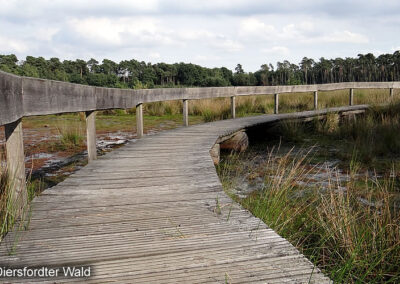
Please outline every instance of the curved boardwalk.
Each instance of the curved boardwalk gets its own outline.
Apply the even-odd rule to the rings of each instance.
[[[33,201],[32,217],[28,231],[10,233],[0,246],[0,266],[42,266],[91,265],[93,276],[85,280],[92,283],[107,282],[136,283],[284,283],[328,283],[329,279],[321,273],[287,241],[270,229],[266,225],[236,204],[224,193],[210,156],[209,151],[218,138],[249,126],[274,121],[280,118],[292,118],[313,116],[327,111],[313,111],[295,114],[272,115],[221,121],[173,130],[146,137],[112,152],[98,159],[56,186],[45,191]],[[57,282],[82,282],[82,279],[58,279]],[[16,237],[21,238],[13,251],[11,246]],[[345,107],[340,110],[354,110],[358,107]],[[43,282],[44,278],[31,280]],[[48,279],[49,283],[54,283],[55,279]]]

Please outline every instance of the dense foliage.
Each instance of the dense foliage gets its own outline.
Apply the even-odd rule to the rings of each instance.
[[[37,77],[91,85],[122,88],[142,88],[192,86],[228,86],[265,85],[287,85],[344,82],[357,81],[400,81],[400,50],[390,54],[383,54],[377,57],[370,53],[364,55],[359,53],[358,58],[338,58],[329,60],[321,57],[319,61],[304,57],[299,64],[293,64],[288,61],[278,62],[276,68],[271,64],[262,64],[260,70],[253,73],[244,71],[241,64],[237,64],[234,72],[224,67],[212,69],[189,63],[178,63],[172,64],[160,63],[154,64],[133,60],[125,60],[118,63],[105,59],[100,63],[94,59],[87,61],[79,59],[74,61],[68,60],[60,61],[57,57],[47,60],[42,57],[27,56],[25,60],[19,61],[15,55],[0,55],[0,70],[24,76]]]

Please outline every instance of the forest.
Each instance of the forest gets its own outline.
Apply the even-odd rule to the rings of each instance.
[[[270,63],[261,65],[259,70],[255,72],[245,72],[241,64],[237,64],[234,72],[225,67],[215,68],[208,68],[190,63],[177,63],[173,64],[161,63],[153,64],[135,60],[124,60],[118,63],[105,58],[101,63],[93,58],[87,61],[79,59],[74,61],[55,58],[46,59],[42,57],[27,56],[25,60],[19,60],[15,54],[0,55],[0,70],[18,75],[64,81],[95,86],[122,88],[142,88],[195,87],[250,86],[313,84],[346,82],[379,81],[400,81],[400,50],[391,54],[383,54],[376,57],[372,53],[364,54],[359,54],[357,58],[344,58],[326,59],[322,57],[318,61],[305,57],[297,64],[287,61],[277,62],[276,67]]]

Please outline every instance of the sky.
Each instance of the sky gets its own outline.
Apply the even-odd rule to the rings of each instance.
[[[74,60],[78,58],[86,60],[94,58],[101,62],[105,58],[117,61],[133,59],[154,63],[161,62],[171,63],[180,62],[193,63],[208,67],[226,67],[232,70],[239,62],[248,73],[258,70],[262,64],[281,62],[285,60],[298,64],[303,57],[318,58],[355,57],[360,53],[392,53],[400,48],[400,0],[335,0],[180,0],[67,0],[0,0],[0,54],[16,54],[19,59],[24,59],[27,55]]]

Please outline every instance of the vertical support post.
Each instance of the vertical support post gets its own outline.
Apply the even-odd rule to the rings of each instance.
[[[353,88],[350,89],[349,100],[349,105],[352,106],[353,104],[354,90]]]
[[[274,114],[278,114],[279,112],[279,95],[277,92],[274,96]]]
[[[235,100],[236,100],[235,96],[231,96],[231,114],[232,118],[236,118],[236,105]]]
[[[86,113],[85,111],[86,117],[86,127],[87,139],[87,143],[88,161],[90,162],[97,159],[96,138],[96,124],[95,126],[96,112],[94,111],[87,111]]]
[[[314,91],[314,110],[317,110],[318,108],[318,91]]]
[[[184,126],[189,126],[188,108],[188,101],[189,100],[185,99],[183,101],[183,122]]]
[[[392,88],[390,88],[390,98],[393,98],[394,94],[394,89]]]
[[[140,104],[136,105],[136,120],[137,134],[137,138],[142,138],[143,136],[143,106],[141,102]]]
[[[27,202],[27,192],[26,188],[25,167],[24,147],[23,140],[22,123],[20,118],[18,121],[5,125],[6,151],[7,169],[9,177],[11,181],[11,185],[12,191],[11,195],[12,201],[12,207],[15,212],[13,212],[17,217],[24,213],[24,209]]]

